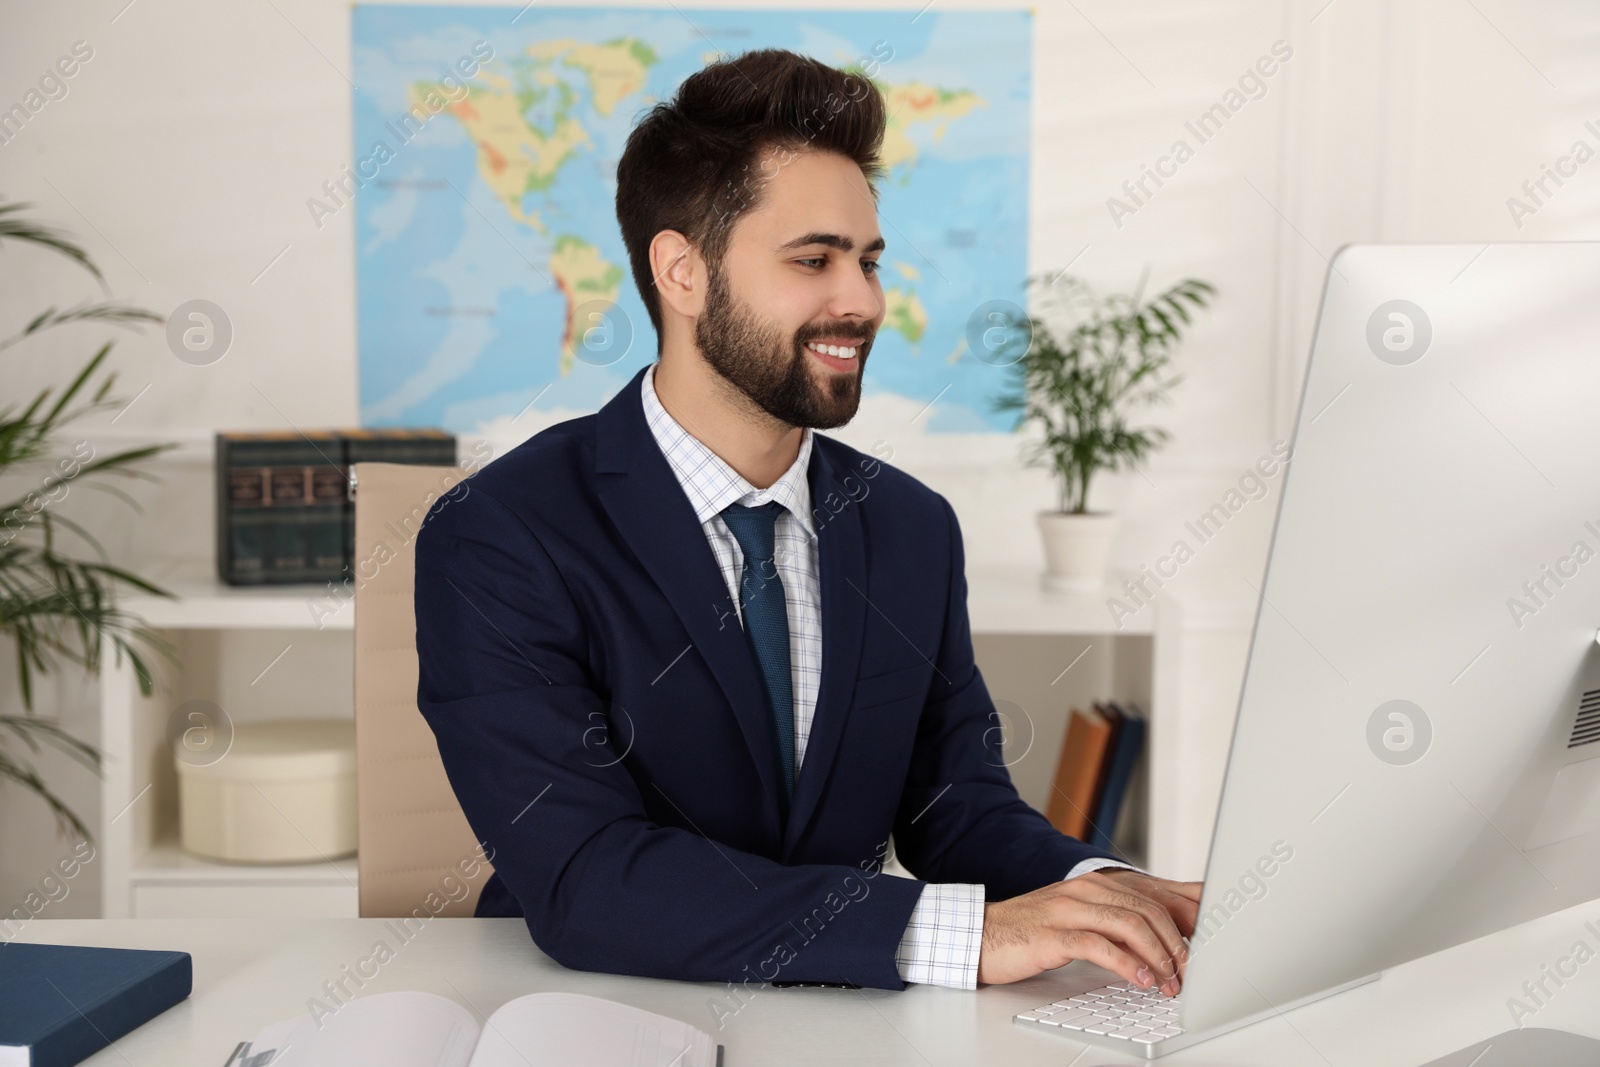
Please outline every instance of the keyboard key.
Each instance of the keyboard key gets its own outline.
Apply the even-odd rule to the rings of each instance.
[[[1155,988],[1145,989],[1128,982],[1117,982],[1064,998],[1017,1014],[1016,1022],[1041,1028],[1048,1027],[1060,1032],[1111,1037],[1137,1047],[1141,1055],[1151,1056],[1162,1042],[1185,1032],[1178,1024],[1181,1004],[1179,998],[1167,996]]]

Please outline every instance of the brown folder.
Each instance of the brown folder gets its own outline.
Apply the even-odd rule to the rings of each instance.
[[[1050,823],[1064,833],[1081,840],[1086,839],[1097,786],[1112,733],[1112,722],[1094,710],[1085,711],[1074,708],[1071,713],[1062,748],[1047,814]]]

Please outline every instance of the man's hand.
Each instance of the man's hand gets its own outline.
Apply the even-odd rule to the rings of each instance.
[[[1078,959],[1086,959],[1141,987],[1159,985],[1168,996],[1177,994],[1186,971],[1188,952],[1183,939],[1194,934],[1202,883],[1171,881],[1120,868],[1105,868],[1048,885],[1024,895],[986,905],[977,980],[981,984],[999,984],[1017,981]]]

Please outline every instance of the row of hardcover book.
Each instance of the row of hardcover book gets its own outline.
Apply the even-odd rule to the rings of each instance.
[[[1096,702],[1087,710],[1073,708],[1064,737],[1047,815],[1051,824],[1064,833],[1101,848],[1109,848],[1128,793],[1133,771],[1146,741],[1147,721],[1143,712],[1132,703]]]
[[[456,437],[439,429],[351,429],[343,430],[225,433],[216,434],[216,554],[219,579],[233,586],[342,581],[354,558],[354,507],[348,469],[358,461],[451,466],[457,462]]]

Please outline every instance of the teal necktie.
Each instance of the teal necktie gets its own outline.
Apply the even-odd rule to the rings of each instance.
[[[795,747],[789,634],[784,587],[775,564],[775,521],[783,506],[775,501],[754,508],[733,504],[723,510],[722,515],[743,553],[743,569],[739,588],[744,630],[751,643],[764,680],[776,728],[786,802],[792,799],[795,770]]]

